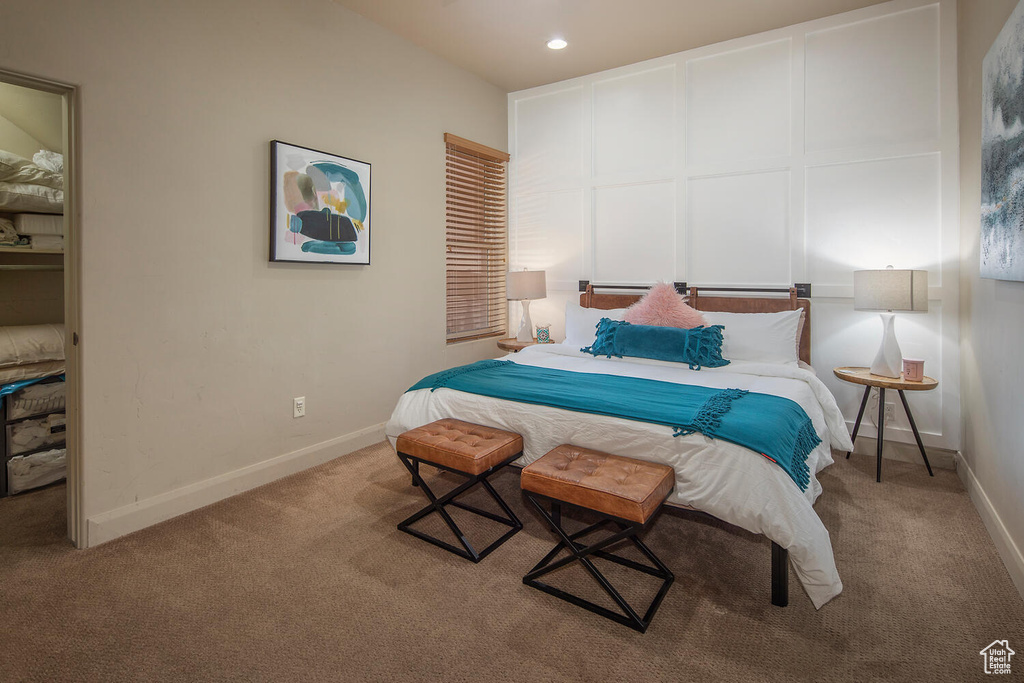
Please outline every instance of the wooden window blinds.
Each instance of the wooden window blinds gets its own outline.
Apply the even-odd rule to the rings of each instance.
[[[506,166],[509,154],[446,133],[446,299],[448,343],[505,335],[507,328],[506,274],[507,270],[507,181]]]

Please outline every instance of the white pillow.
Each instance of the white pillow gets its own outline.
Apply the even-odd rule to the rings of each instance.
[[[41,167],[28,160],[7,151],[0,150],[0,181],[26,184],[41,185],[58,189],[63,189],[63,176]]]
[[[65,357],[64,324],[42,324],[40,325],[12,326],[0,326],[0,368],[50,361],[63,361]]]
[[[722,357],[730,360],[798,365],[798,336],[803,309],[792,310],[773,313],[738,313],[707,311],[701,311],[709,325],[724,325]]]
[[[602,318],[609,318],[613,320],[621,320],[625,312],[625,308],[607,310],[592,308],[585,308],[570,301],[566,304],[565,317],[565,337],[562,344],[579,349],[593,344],[596,339],[596,328]]]
[[[64,194],[62,190],[35,184],[13,183],[0,181],[0,205],[5,211],[19,212],[62,213],[63,209]]]

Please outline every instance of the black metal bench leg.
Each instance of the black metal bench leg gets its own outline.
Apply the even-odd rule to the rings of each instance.
[[[929,462],[927,458],[924,446],[917,427],[904,394],[904,390],[898,390],[902,402],[914,435],[916,441],[930,477],[934,476]]]
[[[417,463],[403,454],[398,454],[400,458],[410,472],[420,488],[428,498],[430,504],[400,523],[398,529],[478,563],[481,557],[469,542],[464,534],[444,508],[453,499],[467,490],[476,483],[475,478],[471,478],[440,498],[436,497],[419,474]],[[436,511],[463,547],[461,549],[409,527],[416,522]]]
[[[674,579],[674,574],[653,553],[638,537],[634,535],[629,538],[639,550],[665,575],[672,577],[672,581],[665,582],[650,605],[643,619],[644,622],[649,624],[654,614],[657,610],[666,595]],[[647,573],[658,575],[648,571]]]
[[[549,514],[530,492],[524,492],[527,499],[548,523],[561,540],[556,545],[523,579],[523,583],[641,632],[645,632],[675,577],[636,535],[643,529],[641,525],[609,519],[604,520],[571,535],[561,525],[561,504],[552,500],[552,509]],[[663,579],[662,586],[642,617],[629,604],[593,563],[591,556],[599,557]],[[574,562],[579,562],[620,609],[619,613],[539,581],[540,577]],[[629,539],[656,567],[649,567],[612,554],[604,549]],[[598,529],[609,521],[614,521],[620,527],[618,531],[588,546],[574,540]],[[551,561],[565,548],[570,555],[557,561]]]
[[[399,459],[411,474],[414,485],[420,488],[431,503],[396,525],[397,529],[477,563],[522,528],[522,523],[511,509],[487,480],[489,476],[521,455],[520,453],[478,475],[473,475],[436,465],[468,479],[441,497],[436,497],[419,472],[419,460],[404,453],[397,452]],[[448,504],[511,527],[508,531],[481,551],[476,550],[445,508]],[[434,512],[438,513],[459,542],[462,549],[411,527],[416,522]],[[504,518],[498,515],[454,500],[477,484],[481,484],[508,517]]]
[[[788,605],[788,582],[789,578],[788,555],[788,550],[783,548],[776,543],[772,541],[772,577],[771,584],[772,596],[771,601],[774,606],[785,607]]]
[[[855,444],[856,439],[858,434],[862,419],[869,396],[871,390],[871,386],[866,386],[855,423],[851,438],[851,443]],[[848,451],[845,458],[849,459],[852,451]]]

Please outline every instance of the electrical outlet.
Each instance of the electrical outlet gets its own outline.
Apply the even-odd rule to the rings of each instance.
[[[895,418],[895,404],[893,403],[886,402],[884,412],[884,419],[886,424],[890,424]]]
[[[304,396],[302,397],[297,397],[293,399],[293,418],[297,418],[305,416],[306,400]]]

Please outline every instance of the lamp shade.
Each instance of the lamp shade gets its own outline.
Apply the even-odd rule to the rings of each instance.
[[[545,271],[518,271],[516,272],[508,272],[506,284],[508,300],[529,300],[546,298],[546,278]]]
[[[928,311],[928,274],[926,270],[900,270],[890,268],[882,270],[862,270],[854,272],[854,306],[856,310],[924,311]]]

